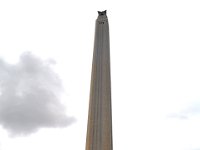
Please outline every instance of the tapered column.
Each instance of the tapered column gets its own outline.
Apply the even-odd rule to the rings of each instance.
[[[92,73],[91,79],[90,98],[89,106],[88,125],[87,131],[86,150],[112,150],[112,131],[111,98],[111,90],[110,67],[110,57],[109,34],[109,30],[108,21],[106,13],[106,11],[102,11],[104,12],[99,12],[98,11],[99,15],[96,21],[95,37],[94,46],[93,58]]]

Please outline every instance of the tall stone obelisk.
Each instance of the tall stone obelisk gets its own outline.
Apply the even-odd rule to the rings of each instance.
[[[109,33],[109,28],[107,16],[105,11],[101,12],[98,12],[99,15],[96,21],[95,37],[94,44],[92,71],[91,83],[90,94],[89,111],[88,120],[87,137],[86,142],[86,150],[113,150],[112,141],[112,117],[111,112],[112,114],[111,107],[111,88],[110,65],[110,56]]]

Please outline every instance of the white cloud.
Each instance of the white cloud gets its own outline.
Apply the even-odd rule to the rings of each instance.
[[[199,118],[200,116],[200,102],[194,102],[179,112],[175,113],[171,113],[168,117],[172,118],[185,119],[190,119],[195,117]]]

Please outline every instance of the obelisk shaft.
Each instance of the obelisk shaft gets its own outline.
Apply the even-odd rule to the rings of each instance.
[[[92,73],[91,81],[89,109],[88,122],[87,134],[86,145],[86,150],[112,150],[112,117],[111,112],[112,114],[111,107],[111,90],[110,67],[110,56],[109,33],[109,29],[108,20],[106,15],[106,11],[102,12],[99,12],[99,15],[96,21],[95,37],[94,46],[93,58]]]

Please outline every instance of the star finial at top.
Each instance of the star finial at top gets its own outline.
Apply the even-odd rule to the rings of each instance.
[[[106,14],[106,10],[104,11],[98,11],[99,16],[107,15]]]

